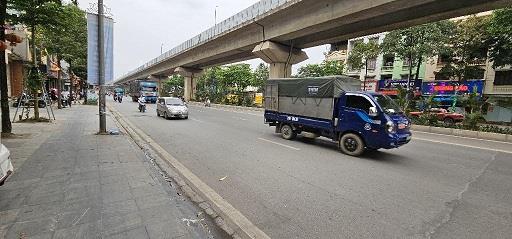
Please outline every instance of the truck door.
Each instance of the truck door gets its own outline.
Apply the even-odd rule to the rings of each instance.
[[[374,103],[370,99],[364,95],[360,94],[347,93],[343,98],[339,113],[340,124],[338,125],[338,129],[342,131],[348,130],[352,130],[362,133],[364,138],[369,134],[372,129],[379,128],[380,122],[371,118],[368,114],[370,107],[375,107]]]

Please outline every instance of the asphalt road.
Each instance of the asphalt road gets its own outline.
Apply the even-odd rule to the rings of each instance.
[[[375,151],[360,158],[350,157],[339,152],[335,143],[325,139],[318,139],[312,142],[299,138],[292,141],[284,140],[263,122],[262,113],[251,111],[237,111],[191,106],[189,120],[166,120],[156,116],[155,105],[148,105],[147,113],[139,113],[136,103],[126,101],[121,104],[111,102],[127,119],[145,132],[272,238],[512,238],[512,144],[415,132],[411,143],[398,149]]]

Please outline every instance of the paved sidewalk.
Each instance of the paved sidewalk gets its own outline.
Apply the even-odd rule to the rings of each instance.
[[[159,170],[147,160],[141,150],[124,135],[95,135],[98,127],[97,107],[77,105],[63,110],[55,110],[57,121],[52,123],[13,123],[14,132],[20,136],[16,138],[2,139],[2,143],[10,149],[15,169],[14,173],[0,190],[0,238],[207,238],[220,237],[216,234],[217,229],[205,220],[196,220],[199,210],[165,181]],[[118,128],[109,116],[107,122],[108,128]]]

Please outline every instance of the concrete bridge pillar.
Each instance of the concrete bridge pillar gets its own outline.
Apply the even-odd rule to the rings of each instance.
[[[182,67],[175,68],[175,72],[184,77],[184,97],[185,101],[195,100],[195,99],[197,80],[201,75],[202,71],[202,69],[198,69]]]
[[[306,53],[300,49],[295,48],[270,41],[266,41],[259,44],[254,48],[253,53],[258,57],[270,65],[269,70],[269,78],[287,78],[291,77],[291,69],[292,65],[303,61],[309,59]]]

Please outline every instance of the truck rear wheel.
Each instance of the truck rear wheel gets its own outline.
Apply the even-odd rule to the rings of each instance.
[[[294,132],[291,126],[287,124],[281,126],[281,132],[282,138],[289,140],[290,140],[296,137],[296,132]]]
[[[364,153],[365,149],[365,145],[363,141],[360,136],[357,135],[352,133],[349,133],[342,135],[338,143],[339,145],[340,150],[344,153],[348,155],[355,156],[359,156]]]

